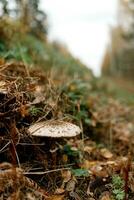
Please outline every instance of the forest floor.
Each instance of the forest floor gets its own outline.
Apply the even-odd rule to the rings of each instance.
[[[33,69],[28,69],[23,63],[13,62],[4,62],[0,67],[0,119],[0,177],[0,199],[41,199],[60,200],[64,199],[85,200],[108,200],[113,199],[121,200],[125,199],[134,200],[134,164],[133,159],[134,153],[133,116],[133,107],[121,104],[120,102],[111,98],[106,98],[105,103],[95,95],[87,97],[86,101],[78,99],[78,95],[80,83],[68,83],[62,87],[60,82],[47,76],[44,71]],[[81,135],[74,138],[65,138],[63,137],[54,139],[55,147],[51,146],[53,140],[52,136],[44,138],[42,137],[34,137],[29,131],[30,126],[40,121],[44,123],[44,121],[57,120],[58,119],[76,124],[81,128]],[[38,127],[40,130],[42,127]]]
[[[14,33],[14,27],[11,23],[2,21],[0,24],[0,32],[1,36],[0,41],[0,200],[38,200],[42,199],[51,200],[134,200],[134,99],[132,86],[126,86],[126,82],[122,87],[122,82],[110,80],[106,78],[95,78],[89,70],[78,60],[73,58],[68,51],[56,44],[52,44],[28,34],[21,33],[19,27]],[[10,29],[10,35],[6,32]],[[67,128],[68,124],[70,124],[70,128]],[[47,133],[46,137],[42,136]]]

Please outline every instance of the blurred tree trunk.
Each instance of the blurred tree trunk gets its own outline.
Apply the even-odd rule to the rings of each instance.
[[[106,74],[107,74],[120,77],[131,78],[133,79],[134,75],[134,0],[119,0],[118,15],[118,25],[115,27],[111,29],[111,43],[106,51],[102,67],[102,72]],[[106,54],[109,53],[109,55]],[[107,63],[106,61],[107,58]]]
[[[39,0],[15,0],[17,5],[17,9],[19,14],[20,19],[23,24],[24,28],[31,28],[32,32],[35,33],[39,32],[45,34],[47,34],[47,16],[44,12],[44,11],[39,10]]]
[[[0,0],[0,2],[2,5],[2,9],[3,15],[9,15],[8,2],[7,0]]]
[[[30,21],[30,16],[31,14],[29,8],[29,1],[27,0],[16,0],[17,8],[20,18],[21,22],[25,25],[28,25]]]

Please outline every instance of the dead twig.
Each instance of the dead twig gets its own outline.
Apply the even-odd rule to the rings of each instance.
[[[5,149],[11,142],[10,140],[6,145],[5,144],[3,148],[2,146],[2,150],[1,148],[0,153],[4,152],[3,151],[4,149],[5,151]]]
[[[24,175],[42,175],[46,174],[60,171],[65,170],[69,170],[72,168],[61,168],[59,169],[50,170],[43,172],[23,172]]]

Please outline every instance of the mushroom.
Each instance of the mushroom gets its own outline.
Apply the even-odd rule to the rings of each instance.
[[[66,138],[70,137],[74,137],[80,134],[81,131],[79,127],[76,125],[68,122],[56,120],[52,120],[48,121],[38,122],[34,124],[29,127],[29,131],[32,136],[46,137],[57,138],[68,137]]]
[[[52,157],[54,165],[55,165],[56,161],[56,144],[55,140],[58,138],[71,138],[76,136],[80,134],[81,130],[78,126],[69,122],[67,122],[59,120],[48,120],[50,121],[46,121],[38,122],[30,126],[28,130],[29,130],[30,135],[34,136],[35,137],[44,137],[49,138],[48,142],[47,143],[50,147],[51,148],[50,150]],[[50,139],[51,137],[51,141]]]

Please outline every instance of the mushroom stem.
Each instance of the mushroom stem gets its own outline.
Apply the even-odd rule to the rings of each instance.
[[[56,169],[57,161],[57,153],[58,147],[57,147],[54,139],[52,139],[51,142],[51,149],[50,150],[52,162],[52,168],[55,169]]]

